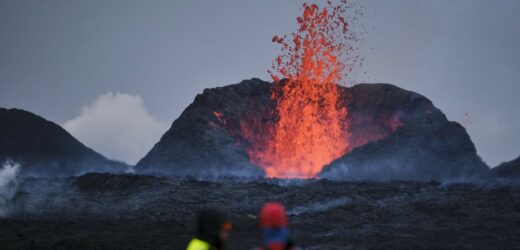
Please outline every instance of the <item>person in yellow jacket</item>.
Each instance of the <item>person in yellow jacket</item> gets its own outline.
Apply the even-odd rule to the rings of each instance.
[[[231,223],[229,217],[223,212],[219,210],[215,209],[204,209],[199,212],[197,220],[197,233],[195,237],[190,241],[188,245],[187,250],[223,250],[226,248],[226,244],[229,237],[229,233],[231,229]]]

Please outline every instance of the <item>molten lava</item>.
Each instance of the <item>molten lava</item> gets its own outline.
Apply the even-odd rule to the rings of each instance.
[[[354,49],[346,44],[352,36],[349,32],[349,26],[344,17],[347,8],[346,1],[341,1],[341,5],[335,6],[329,0],[323,9],[315,5],[303,4],[303,13],[297,20],[299,27],[298,31],[290,35],[281,37],[275,36],[272,41],[279,44],[283,47],[281,53],[275,58],[271,74],[274,81],[272,97],[276,102],[275,120],[270,124],[267,133],[262,135],[245,135],[249,138],[257,137],[254,145],[248,148],[248,154],[251,162],[263,168],[269,177],[295,178],[311,178],[316,176],[326,164],[350,151],[349,136],[349,131],[347,119],[348,112],[345,100],[340,100],[339,84],[343,84],[345,74],[353,68],[345,62],[346,55]],[[247,130],[242,133],[247,134]]]

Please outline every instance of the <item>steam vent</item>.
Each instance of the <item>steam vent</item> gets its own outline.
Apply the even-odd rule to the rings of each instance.
[[[309,178],[318,177],[334,179],[364,179],[387,180],[391,179],[432,180],[469,178],[478,176],[489,170],[477,154],[474,146],[464,128],[457,123],[448,121],[445,115],[425,97],[389,84],[359,84],[349,88],[338,86],[339,93],[338,110],[348,110],[340,120],[342,124],[328,124],[328,126],[337,126],[343,130],[341,135],[345,137],[336,139],[348,142],[347,147],[337,148],[336,157],[321,163],[293,160],[299,164],[287,170],[287,166],[260,153],[274,152],[268,148],[273,137],[273,125],[281,119],[277,107],[277,102],[272,97],[274,84],[254,78],[237,84],[204,90],[184,111],[146,156],[136,164],[136,172],[147,174],[165,174],[179,176],[263,176],[285,178]],[[329,149],[328,145],[320,145],[318,140],[314,142],[304,141],[300,144],[311,143],[314,150]],[[291,147],[291,153],[284,157],[298,157],[297,147]],[[298,117],[304,110],[292,110],[292,114]],[[311,165],[320,167],[317,172],[307,167]]]

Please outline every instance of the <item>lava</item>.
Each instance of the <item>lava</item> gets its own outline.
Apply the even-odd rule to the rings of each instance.
[[[263,168],[268,177],[295,178],[311,178],[316,176],[326,164],[350,151],[351,147],[349,141],[348,110],[345,100],[341,100],[339,85],[344,83],[346,73],[352,70],[352,65],[346,63],[345,58],[355,49],[347,43],[352,37],[349,31],[349,24],[344,16],[349,5],[343,0],[337,6],[328,1],[322,9],[316,4],[303,4],[303,14],[297,18],[298,30],[289,36],[274,36],[272,41],[282,46],[281,53],[275,59],[270,73],[274,81],[274,86],[271,98],[276,101],[276,117],[273,122],[268,124],[268,133],[252,136],[248,130],[241,131],[249,138],[256,138],[254,146],[248,148],[247,152],[251,162]]]

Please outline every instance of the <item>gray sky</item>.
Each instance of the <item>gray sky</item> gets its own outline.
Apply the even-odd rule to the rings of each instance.
[[[226,85],[254,77],[268,79],[266,71],[280,48],[271,42],[272,35],[293,32],[302,1],[259,0],[179,1],[108,1],[102,0],[68,1],[28,1],[0,0],[0,106],[23,108],[63,125],[83,142],[108,156],[133,163],[144,154],[178,115],[204,88]],[[366,64],[358,81],[387,82],[421,93],[429,98],[453,120],[464,123],[484,160],[492,166],[520,155],[520,56],[520,0],[486,1],[482,0],[399,0],[362,1],[365,8],[363,23],[371,31],[363,46]],[[145,121],[139,126],[123,126],[137,116]],[[111,146],[132,145],[130,149],[119,152]],[[111,119],[116,112],[126,114]],[[119,112],[126,107],[131,111]]]

